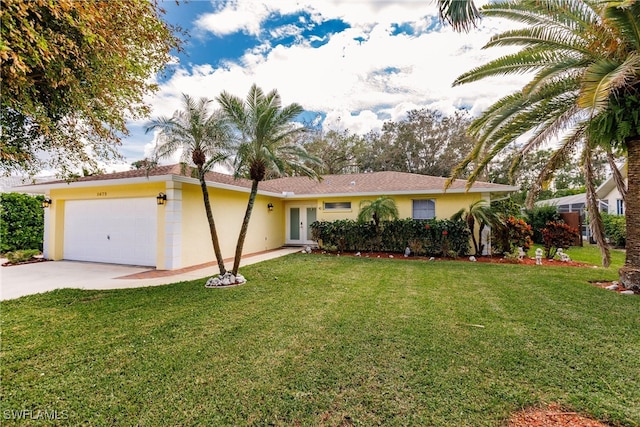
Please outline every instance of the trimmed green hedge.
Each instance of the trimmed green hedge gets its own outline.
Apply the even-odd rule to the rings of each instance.
[[[413,254],[428,256],[461,256],[469,254],[470,248],[470,235],[466,225],[463,221],[398,219],[384,222],[378,230],[373,223],[363,223],[352,220],[339,220],[331,222],[323,221],[317,221],[311,224],[313,239],[319,242],[321,248],[342,251],[392,252],[403,253],[406,247],[410,248]]]
[[[4,253],[13,251],[33,249],[42,250],[43,243],[44,223],[44,215],[42,206],[43,196],[32,196],[19,193],[2,193],[0,196],[0,253]]]
[[[623,215],[614,215],[606,213],[600,213],[603,221],[605,235],[609,240],[610,244],[616,247],[625,247],[626,243],[626,217]]]

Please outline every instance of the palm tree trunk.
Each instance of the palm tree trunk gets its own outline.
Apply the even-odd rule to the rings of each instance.
[[[215,255],[218,265],[220,275],[225,275],[226,270],[220,247],[217,233],[210,203],[208,191],[206,184],[204,171],[198,170],[199,178],[208,222]]]
[[[627,159],[628,173],[626,203],[625,218],[626,216],[626,253],[625,264],[619,271],[620,281],[625,288],[640,292],[640,138],[637,137],[633,140],[627,141]]]
[[[253,179],[252,186],[245,214],[237,242],[232,273],[235,275],[237,275],[239,268],[242,255],[243,247],[246,236],[251,215],[257,193],[259,181]]]

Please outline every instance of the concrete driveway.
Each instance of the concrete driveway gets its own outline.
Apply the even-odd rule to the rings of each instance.
[[[0,267],[0,300],[7,300],[63,288],[74,288],[91,290],[120,289],[162,285],[184,281],[200,279],[218,274],[217,264],[172,271],[158,271],[143,267],[71,261],[48,261],[44,262],[6,267]],[[242,259],[241,266],[255,263],[300,251],[300,248],[283,248],[256,254],[248,255]],[[231,268],[231,260],[225,260],[226,268]]]

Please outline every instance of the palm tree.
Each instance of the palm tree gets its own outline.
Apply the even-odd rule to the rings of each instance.
[[[453,221],[461,220],[466,223],[471,235],[473,244],[474,245],[475,255],[481,255],[483,251],[483,247],[481,244],[481,238],[483,229],[487,226],[494,228],[502,223],[500,216],[497,214],[485,200],[477,200],[470,205],[468,209],[462,209],[454,214],[451,218]],[[478,238],[476,238],[475,229],[475,224],[479,224],[478,234]]]
[[[293,124],[292,120],[303,112],[302,106],[294,103],[283,107],[278,93],[275,89],[266,94],[254,84],[250,89],[245,101],[226,92],[222,92],[217,99],[229,121],[235,126],[237,141],[235,160],[235,177],[247,177],[253,182],[246,210],[237,242],[232,273],[237,274],[242,254],[243,247],[254,203],[260,182],[270,177],[276,177],[294,173],[317,178],[317,174],[304,163],[318,161],[293,139],[305,129]]]
[[[387,196],[381,196],[373,201],[369,200],[362,200],[360,203],[360,211],[358,215],[358,221],[363,222],[373,221],[377,230],[378,229],[381,221],[398,219],[399,215],[395,200]]]
[[[172,117],[162,117],[154,119],[145,131],[159,129],[158,144],[155,149],[155,158],[168,158],[181,149],[181,158],[183,166],[190,164],[195,165],[195,174],[199,180],[215,255],[221,276],[226,272],[211,207],[210,200],[205,178],[206,173],[217,163],[224,161],[227,157],[226,148],[230,135],[230,130],[220,111],[209,112],[209,105],[212,101],[206,98],[194,99],[183,93],[183,109],[175,111]]]
[[[638,25],[640,14],[640,1],[606,2],[595,0],[516,0],[506,3],[492,3],[482,8],[483,15],[506,18],[527,24],[525,28],[495,35],[486,46],[520,46],[521,50],[488,63],[457,77],[454,86],[475,81],[491,76],[534,72],[532,80],[520,91],[503,98],[488,108],[469,128],[478,141],[469,155],[454,171],[452,179],[459,176],[471,162],[477,162],[468,180],[470,186],[494,157],[527,132],[531,135],[520,147],[521,156],[561,136],[560,145],[538,178],[528,202],[532,203],[535,192],[560,164],[570,160],[572,152],[581,151],[586,181],[592,183],[591,153],[600,146],[605,149],[622,147],[627,153],[628,172],[627,207],[627,248],[625,265],[620,270],[621,282],[628,288],[640,290],[640,114],[640,31]],[[590,218],[600,217],[594,202],[594,185],[587,185],[588,197],[591,201]],[[603,254],[603,264],[608,265],[608,253],[604,241],[599,241]],[[598,227],[597,220],[591,226]]]

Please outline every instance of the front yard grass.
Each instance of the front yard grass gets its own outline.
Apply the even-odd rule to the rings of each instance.
[[[621,295],[589,285],[588,280],[616,280],[616,269],[501,265],[442,261],[432,262],[295,254],[243,268],[248,284],[230,289],[204,289],[205,279],[159,287],[111,291],[64,290],[2,302],[1,398],[3,425],[40,425],[35,416],[56,415],[58,424],[117,425],[363,425],[504,426],[511,413],[525,407],[553,402],[614,425],[640,426],[640,297]]]

